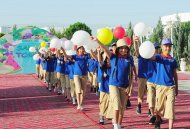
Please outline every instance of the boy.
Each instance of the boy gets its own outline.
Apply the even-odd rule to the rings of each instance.
[[[175,116],[174,111],[175,96],[179,95],[178,94],[178,79],[176,70],[177,68],[177,64],[176,59],[170,56],[171,48],[173,44],[172,45],[171,39],[167,38],[166,38],[162,40],[162,46],[161,44],[162,52],[163,52],[160,56],[159,54],[154,57],[156,62],[156,65],[157,73],[155,81],[156,87],[156,116],[155,129],[160,129],[160,117],[163,116],[168,119],[169,119],[169,129],[172,129]]]

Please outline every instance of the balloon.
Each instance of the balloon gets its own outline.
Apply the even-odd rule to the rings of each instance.
[[[56,51],[56,48],[51,48],[51,51],[54,52]]]
[[[8,51],[14,51],[14,47],[13,46],[9,46]]]
[[[36,48],[34,47],[30,47],[29,50],[31,52],[36,52]]]
[[[73,45],[72,41],[68,40],[64,42],[64,47],[66,50],[70,50],[73,49]]]
[[[97,39],[104,45],[109,45],[111,42],[113,38],[113,34],[111,30],[107,28],[103,28],[99,30],[97,35]]]
[[[58,48],[58,50],[61,46],[61,42],[60,39],[56,38],[52,38],[50,42],[50,48]]]
[[[35,54],[33,57],[34,60],[39,60],[40,58],[39,54]]]
[[[139,48],[139,52],[141,56],[142,57],[146,59],[150,59],[154,54],[155,52],[155,48],[153,44],[154,43],[149,42],[151,41],[146,41],[144,42],[143,42]]]
[[[131,38],[129,37],[125,37],[122,39],[126,39],[125,40],[129,47],[130,46],[133,44]]]
[[[39,51],[41,54],[45,54],[47,51],[48,50],[44,47],[43,47],[39,49]]]
[[[46,47],[46,42],[41,42],[41,47]]]
[[[66,51],[67,55],[73,55],[77,53],[73,50],[68,50]]]
[[[92,50],[90,49],[94,50],[92,51],[97,50],[95,49],[99,46],[97,42],[93,40],[91,40],[86,44],[88,45],[86,45],[88,50]],[[85,50],[86,50],[86,49],[85,48]]]
[[[80,31],[76,31],[73,35],[71,39],[71,41],[72,41],[74,45],[78,45],[81,46],[87,43],[90,39],[90,34],[87,32],[83,30],[78,30]]]
[[[122,38],[125,36],[125,29],[123,27],[119,26],[120,27],[116,27],[113,32],[115,38],[121,39]]]
[[[140,22],[136,24],[134,28],[134,32],[136,36],[146,36],[147,32],[147,28],[145,24],[141,22]]]

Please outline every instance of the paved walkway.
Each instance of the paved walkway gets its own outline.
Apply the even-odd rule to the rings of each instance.
[[[46,90],[45,85],[42,81],[38,80],[34,75],[0,75],[0,129],[73,129],[77,128],[84,129],[104,129],[104,128],[108,129],[112,128],[111,121],[107,120],[105,121],[105,125],[102,126],[98,124],[98,114],[99,110],[98,103],[98,97],[93,93],[87,92],[85,103],[85,111],[83,112],[77,111],[75,106],[65,100],[64,96],[59,96],[51,92],[51,93]],[[176,121],[174,125],[175,128],[184,129],[190,128],[190,81],[190,74],[179,73],[179,78],[180,90],[179,95],[176,99]],[[132,107],[128,108],[125,113],[122,126],[126,129],[153,129],[154,126],[148,124],[149,118],[146,113],[147,113],[147,106],[145,102],[143,105],[142,112],[141,116],[136,114],[136,105],[137,87],[135,82],[135,87],[134,96],[131,98],[132,102]],[[164,124],[162,124],[162,128],[167,128],[168,124],[166,120],[164,120]]]

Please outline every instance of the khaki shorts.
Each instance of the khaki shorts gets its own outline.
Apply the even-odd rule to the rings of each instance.
[[[71,91],[70,89],[71,95],[72,98],[76,97],[75,88],[74,80],[70,80],[70,85]]]
[[[74,75],[75,91],[78,95],[78,93],[84,94],[82,95],[85,96],[86,88],[86,83],[87,77],[86,76],[82,76]]]
[[[88,78],[92,86],[95,88],[98,86],[97,79],[97,74],[93,72],[88,72]]]
[[[125,88],[121,88],[116,86],[111,85],[109,86],[110,94],[110,99],[111,103],[110,105],[113,109],[114,110],[119,110],[120,113],[123,114],[125,110],[126,100],[126,91],[125,93],[126,89]]]
[[[146,83],[147,85],[147,80],[144,78],[138,78],[138,100],[139,98],[142,102],[144,97],[144,96],[147,90]]]
[[[156,88],[156,114],[161,115],[159,116],[164,116],[164,118],[171,119],[175,119],[174,107],[175,101],[175,86],[165,86],[157,85]]]
[[[44,70],[41,64],[40,66],[40,75],[41,77],[45,77],[44,74]]]
[[[68,75],[65,75],[65,88],[70,88],[70,80]]]
[[[149,108],[154,108],[155,107],[156,99],[156,84],[149,82],[147,82],[147,101],[149,105]]]
[[[46,81],[51,84],[55,83],[54,82],[54,72],[48,72],[46,71],[45,73]]]
[[[63,84],[64,79],[64,75],[62,73],[58,72],[56,73],[57,77],[56,75],[57,85],[60,89],[64,83]]]
[[[100,110],[100,116],[106,116],[109,104],[109,94],[105,92],[101,92],[100,90],[99,106]]]

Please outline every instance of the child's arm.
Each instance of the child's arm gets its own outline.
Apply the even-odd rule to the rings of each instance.
[[[137,36],[135,37],[133,43],[134,41],[134,49],[137,57],[139,57],[140,53],[139,55],[139,38]]]
[[[93,40],[97,41],[98,44],[101,48],[106,54],[109,59],[110,59],[112,54],[109,50],[110,49],[105,48],[107,47],[100,43],[100,42],[97,38],[93,37],[92,36]]]
[[[91,48],[90,53],[90,55],[96,60],[97,60],[97,56],[95,54],[92,50]]]
[[[135,81],[137,81],[137,76],[136,69],[135,65],[133,66],[133,70],[135,77]]]
[[[72,58],[72,56],[66,54],[65,50],[63,50],[65,49],[61,47],[61,49],[63,52],[64,57],[68,58]]]
[[[178,70],[174,69],[174,75],[175,87],[176,97],[178,94],[178,78],[177,71]]]

